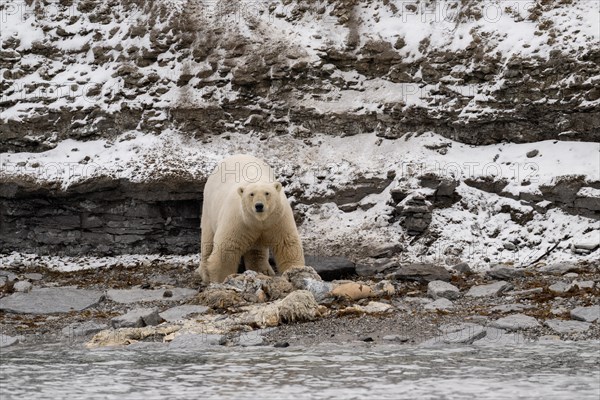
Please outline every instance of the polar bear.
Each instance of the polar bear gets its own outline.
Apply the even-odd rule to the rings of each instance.
[[[222,282],[228,276],[237,272],[239,263],[242,256],[246,269],[273,276],[274,272],[268,261],[270,248],[273,253],[279,274],[294,266],[304,266],[304,256],[301,242],[290,205],[280,183],[274,179],[273,170],[261,160],[253,156],[240,154],[225,158],[208,179],[205,186],[201,222],[201,264],[197,271],[204,282]]]

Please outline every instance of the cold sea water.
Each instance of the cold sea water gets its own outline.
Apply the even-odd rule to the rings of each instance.
[[[201,349],[172,349],[165,345],[134,345],[127,348],[92,350],[76,347],[55,346],[15,347],[0,349],[0,399],[256,399],[521,399],[600,399],[600,342],[582,342],[530,343],[510,347],[496,346],[425,347],[394,345],[369,345],[357,344],[278,348],[263,346],[249,348],[212,346]]]

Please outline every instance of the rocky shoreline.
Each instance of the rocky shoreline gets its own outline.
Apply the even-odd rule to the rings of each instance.
[[[537,264],[528,268],[516,268],[508,264],[500,264],[483,273],[473,272],[465,262],[449,269],[431,264],[411,264],[369,268],[340,258],[312,258],[314,268],[295,269],[273,279],[250,271],[230,277],[224,284],[204,286],[193,277],[194,264],[144,264],[134,267],[115,266],[74,272],[58,272],[29,265],[0,269],[0,347],[37,345],[42,343],[94,347],[129,346],[147,342],[171,347],[240,346],[311,346],[324,343],[391,343],[421,345],[485,344],[492,345],[516,345],[531,341],[600,339],[600,269],[598,264],[584,263]]]

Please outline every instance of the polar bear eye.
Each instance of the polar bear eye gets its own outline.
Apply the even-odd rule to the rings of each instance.
[[[268,192],[265,193],[267,197],[268,196],[271,194]]]
[[[254,197],[254,193],[250,193],[250,196],[253,197]]]

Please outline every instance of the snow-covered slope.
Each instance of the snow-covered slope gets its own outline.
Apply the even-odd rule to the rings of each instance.
[[[346,135],[368,132],[390,138],[430,130],[466,143],[485,144],[503,141],[528,142],[545,139],[599,140],[600,120],[600,66],[598,2],[583,0],[513,1],[435,1],[377,0],[312,1],[112,0],[3,1],[0,64],[2,76],[0,150],[45,150],[66,138],[93,139],[118,135],[131,129],[156,133],[168,127],[198,138],[229,132],[307,135],[314,133]]]

